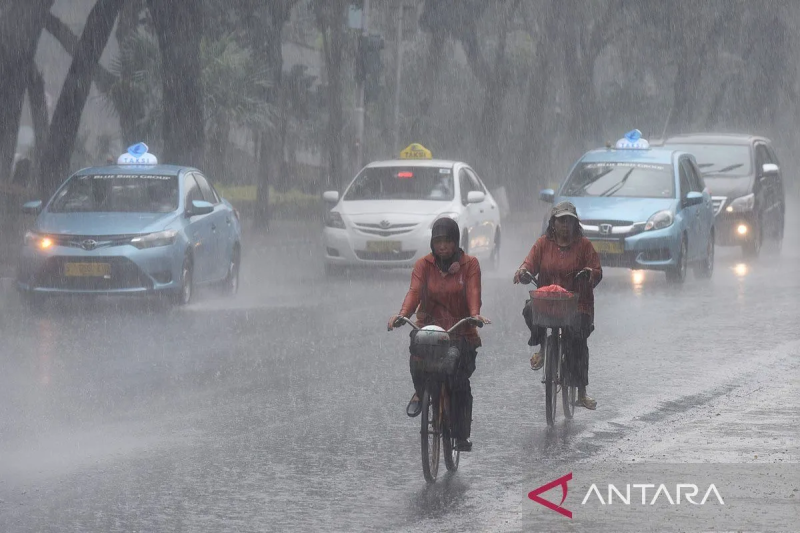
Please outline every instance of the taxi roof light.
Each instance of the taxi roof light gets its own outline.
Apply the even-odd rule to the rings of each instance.
[[[145,143],[141,142],[128,147],[126,153],[120,155],[117,161],[117,165],[154,165],[158,164],[156,156],[148,152],[148,147]]]
[[[620,139],[616,142],[615,149],[650,149],[650,144],[646,139],[642,138],[641,130],[635,129],[628,132]]]
[[[412,143],[400,152],[399,159],[432,159],[432,152],[419,143]]]

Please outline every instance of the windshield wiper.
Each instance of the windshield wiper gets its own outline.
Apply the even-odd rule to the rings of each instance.
[[[743,166],[743,164],[739,163],[737,164],[733,164],[718,170],[712,172],[715,173],[723,173]]]
[[[697,164],[698,168],[703,168],[711,166],[714,166],[714,163],[703,163],[701,164]]]
[[[597,196],[603,197],[608,196],[612,196],[622,188],[625,184],[628,179],[635,168],[635,167],[629,170],[621,179],[621,180],[608,189],[602,193]]]

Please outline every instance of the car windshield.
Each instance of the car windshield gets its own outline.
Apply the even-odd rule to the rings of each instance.
[[[49,211],[58,213],[81,212],[133,212],[166,213],[176,210],[178,206],[178,184],[176,176],[155,175],[121,174],[100,174],[96,175],[83,175],[72,178],[57,194],[48,208]]]
[[[704,174],[721,174],[727,176],[747,176],[751,174],[751,156],[749,146],[741,145],[677,144],[670,144],[670,147],[692,153],[698,162],[698,166]]]
[[[355,179],[343,198],[345,201],[366,200],[412,200],[451,201],[454,197],[454,181],[451,167],[371,167],[363,170]]]
[[[567,196],[582,197],[586,196],[597,197],[666,198],[675,198],[675,192],[674,179],[671,165],[628,162],[594,162],[579,164],[573,171],[565,185],[562,195]]]

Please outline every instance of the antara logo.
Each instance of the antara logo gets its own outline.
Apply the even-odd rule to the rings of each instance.
[[[704,494],[702,500],[696,502],[695,497],[699,496],[700,490],[697,485],[680,483],[675,485],[675,490],[671,493],[665,484],[626,484],[624,493],[613,484],[608,484],[605,499],[597,485],[593,483],[589,488],[580,505],[585,505],[594,496],[603,505],[612,505],[616,503],[626,505],[631,505],[631,488],[641,491],[641,505],[655,505],[661,496],[672,505],[682,505],[682,499],[693,505],[705,505],[712,495],[720,505],[725,505],[723,498],[714,484],[710,484]],[[572,512],[564,507],[563,504],[568,494],[568,482],[572,480],[572,471],[570,473],[546,484],[530,492],[527,496],[535,502],[561,514],[566,517],[572,519]],[[558,505],[541,497],[541,495],[558,486],[562,488],[562,498]],[[647,489],[655,489],[652,498],[648,501]],[[618,502],[614,501],[615,496]]]

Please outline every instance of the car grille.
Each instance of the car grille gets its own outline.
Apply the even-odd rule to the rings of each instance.
[[[418,224],[414,223],[394,224],[387,224],[356,223],[355,226],[360,232],[370,235],[376,235],[384,237],[388,237],[406,234],[412,232]]]
[[[138,236],[135,234],[113,235],[92,236],[90,235],[47,235],[53,240],[55,245],[91,250],[99,248],[130,244],[132,238]]]
[[[384,252],[369,252],[356,250],[355,253],[358,258],[362,260],[379,261],[402,261],[412,259],[417,251]]]
[[[37,288],[72,290],[105,291],[124,289],[149,289],[153,287],[152,282],[133,262],[126,258],[120,257],[67,258],[62,257],[52,257],[47,260],[43,268],[35,275],[32,285]],[[71,277],[64,274],[64,265],[68,262],[93,263],[106,263],[111,265],[110,279],[84,276]]]
[[[585,220],[580,222],[586,237],[604,237],[611,236],[623,238],[641,233],[644,229],[645,223],[635,223],[631,221],[609,220]]]
[[[725,205],[727,197],[716,196],[712,197],[712,204],[715,216],[719,214]]]

